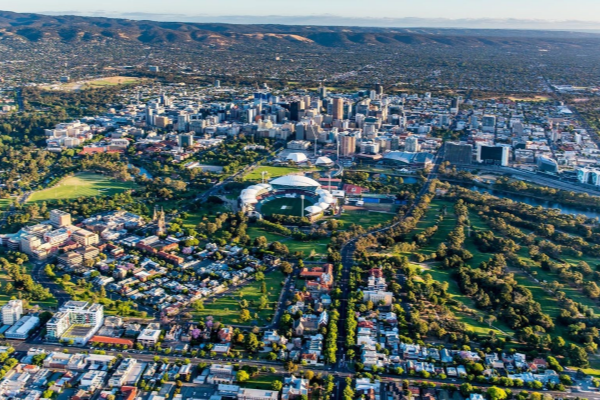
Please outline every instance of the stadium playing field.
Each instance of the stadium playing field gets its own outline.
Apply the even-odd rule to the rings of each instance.
[[[33,193],[30,197],[28,201],[48,201],[62,199],[72,199],[80,197],[88,197],[110,195],[135,188],[135,183],[131,181],[129,182],[123,182],[115,180],[110,177],[98,174],[90,173],[82,173],[62,179],[58,184],[52,187]]]
[[[277,198],[261,205],[261,213],[264,215],[270,215],[277,214],[295,216],[302,216],[302,201],[299,197],[297,198],[292,198],[280,197],[282,198]],[[314,204],[311,200],[305,199],[304,202],[304,208],[305,208]]]

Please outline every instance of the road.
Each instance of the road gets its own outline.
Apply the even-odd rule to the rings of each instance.
[[[41,262],[35,262],[33,265],[32,276],[33,280],[40,284],[44,287],[49,289],[50,292],[57,300],[58,307],[71,299],[69,294],[66,293],[62,287],[47,276],[44,270],[45,263]]]
[[[437,173],[442,160],[443,160],[445,149],[443,145],[436,154],[433,165],[426,178],[426,181],[414,200],[412,204],[405,214],[396,222],[386,227],[371,231],[350,240],[341,248],[340,252],[343,266],[342,270],[341,279],[336,285],[342,290],[342,296],[339,311],[340,315],[338,327],[339,328],[338,339],[338,352],[336,357],[338,364],[338,368],[343,368],[347,349],[345,348],[346,338],[348,333],[346,323],[348,315],[348,300],[350,296],[350,289],[348,285],[353,264],[354,264],[353,257],[356,247],[356,242],[361,238],[371,234],[375,234],[384,232],[395,227],[407,218],[411,216],[414,209],[421,199],[429,190],[432,180],[437,178]]]
[[[221,358],[215,357],[211,358],[193,357],[173,356],[158,354],[149,351],[129,352],[105,350],[106,355],[118,356],[120,354],[144,362],[153,362],[157,355],[161,360],[167,359],[170,364],[187,358],[194,364],[203,363],[226,363],[237,362],[258,367],[274,368],[276,374],[283,375],[288,373],[278,361],[272,362],[264,360],[234,360],[230,358]],[[333,394],[333,399],[343,399],[343,392],[345,385],[345,378],[354,376],[354,372],[346,371],[335,368],[322,368],[302,365],[301,369],[314,371],[316,373],[329,373],[334,374],[336,385]],[[66,349],[72,353],[92,350],[87,347],[70,346],[66,347],[54,344],[33,344],[11,340],[10,344],[18,352],[26,353],[31,348],[40,348],[48,352],[58,351],[62,352]],[[403,380],[409,380],[412,386],[421,382],[434,383],[438,385],[447,384],[460,385],[463,381],[459,379],[448,379],[444,380],[435,378],[417,379],[407,376],[385,374],[380,374],[383,383],[390,382],[401,384]],[[553,391],[542,391],[551,395],[555,398],[573,398],[577,396],[582,396],[591,400],[600,400],[600,393],[584,390],[589,387],[588,382],[583,382],[576,386],[584,389],[578,393],[574,387],[573,393],[568,393]],[[473,386],[485,390],[493,384],[470,382]]]
[[[559,189],[580,193],[586,193],[590,195],[599,196],[600,194],[600,190],[590,185],[586,185],[562,181],[524,170],[509,167],[493,166],[486,166],[477,164],[473,165],[462,165],[456,164],[455,167],[459,170],[476,170],[480,172],[490,172],[500,174],[505,174],[542,185]]]

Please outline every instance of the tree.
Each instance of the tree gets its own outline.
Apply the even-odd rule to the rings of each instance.
[[[242,309],[240,313],[240,319],[242,322],[246,322],[252,319],[252,318],[248,309]]]
[[[470,383],[466,382],[462,384],[461,384],[459,388],[461,394],[465,397],[469,396],[473,391],[474,389],[472,385]]]
[[[248,351],[253,352],[257,351],[261,345],[261,344],[258,340],[256,334],[252,333],[248,333],[245,338],[245,346]]]
[[[250,379],[250,375],[244,370],[239,370],[237,374],[237,381],[241,383],[248,381]]]
[[[281,391],[283,387],[282,381],[276,380],[272,382],[271,389],[275,391]]]
[[[195,311],[199,311],[204,310],[204,304],[202,300],[196,300],[192,303],[192,307]]]
[[[502,389],[495,386],[491,386],[493,387],[488,388],[487,392],[486,392],[489,399],[492,400],[503,400],[507,398],[507,394],[505,390]]]
[[[264,295],[260,297],[259,302],[258,308],[262,310],[267,308],[269,303],[266,295]]]
[[[13,286],[11,282],[9,282],[5,285],[4,290],[5,294],[10,294],[13,290]]]
[[[298,366],[294,363],[291,361],[287,361],[284,365],[284,367],[286,371],[291,373],[295,372],[298,368]]]
[[[45,267],[44,271],[47,277],[52,278],[56,277],[55,276],[55,274],[51,265],[49,264],[48,263]]]
[[[293,268],[290,262],[285,261],[280,264],[280,268],[283,273],[287,275],[291,274],[293,272]]]

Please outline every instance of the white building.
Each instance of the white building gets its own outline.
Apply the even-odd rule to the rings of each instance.
[[[160,337],[161,331],[157,329],[144,329],[139,335],[137,338],[138,343],[140,343],[145,346],[154,346],[158,342]]]
[[[405,151],[408,152],[419,152],[421,147],[420,146],[419,141],[417,136],[408,136],[405,142]]]
[[[2,320],[3,324],[8,325],[12,325],[16,323],[21,317],[23,313],[23,304],[21,300],[10,300],[7,304],[2,307]]]
[[[37,316],[27,315],[18,320],[16,324],[15,324],[9,329],[4,334],[7,339],[26,340],[32,330],[36,328],[40,324],[40,320]]]
[[[124,383],[127,376],[132,370],[136,364],[138,360],[131,358],[125,358],[118,367],[117,369],[108,381],[108,385],[111,387],[121,387]]]
[[[63,339],[73,340],[77,344],[84,344],[88,342],[95,333],[99,330],[102,325],[104,320],[103,305],[99,304],[91,304],[87,302],[79,301],[67,301],[60,309],[48,322],[46,326],[46,338],[50,341],[57,341]]]

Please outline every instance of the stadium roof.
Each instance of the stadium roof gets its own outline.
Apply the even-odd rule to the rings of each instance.
[[[311,188],[318,187],[322,186],[318,182],[310,178],[304,176],[294,175],[289,175],[287,176],[279,177],[270,182],[271,185],[286,186],[290,187],[303,188]]]
[[[413,164],[417,163],[419,164],[432,162],[434,158],[432,154],[423,152],[416,153],[410,152],[394,151],[390,151],[384,155],[384,159],[396,161],[403,164]]]
[[[288,161],[292,161],[298,163],[306,162],[308,160],[307,156],[303,153],[301,153],[295,152],[297,153],[292,153],[287,156],[286,158]]]
[[[325,156],[318,158],[315,163],[317,165],[328,165],[333,164],[333,161],[329,158]]]

